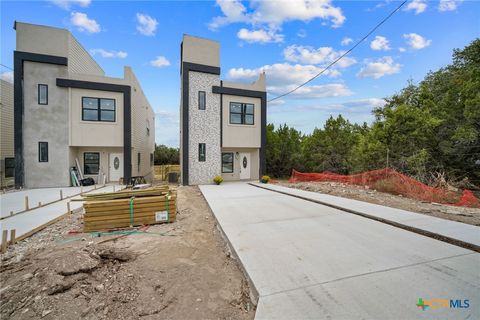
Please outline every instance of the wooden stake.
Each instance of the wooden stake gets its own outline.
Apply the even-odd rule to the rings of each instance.
[[[113,185],[113,192],[115,192],[115,185]]]
[[[63,190],[60,190],[60,200],[63,200]]]
[[[12,229],[11,231],[10,229],[10,244],[12,245],[16,243],[16,229]]]
[[[3,253],[5,253],[7,248],[8,234],[8,230],[3,230],[2,236],[1,251]]]
[[[38,207],[41,207],[42,205],[42,203],[40,202],[38,202]]]
[[[10,216],[13,216],[14,214],[14,212],[12,211],[10,211]]]
[[[71,213],[70,206],[70,202],[67,202],[67,213]]]
[[[97,186],[97,185],[95,183],[94,188],[95,191]]]
[[[25,196],[25,210],[29,210],[29,205],[28,196]]]
[[[81,194],[83,194],[83,184],[81,187]]]

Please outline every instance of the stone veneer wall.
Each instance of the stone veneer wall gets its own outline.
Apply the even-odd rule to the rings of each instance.
[[[212,183],[213,176],[221,175],[221,157],[220,134],[220,94],[212,94],[212,86],[219,86],[220,82],[219,75],[190,71],[189,74],[189,184],[194,185]],[[198,110],[198,91],[206,91],[206,110]],[[206,143],[206,162],[199,162],[198,155],[198,147],[199,143]]]

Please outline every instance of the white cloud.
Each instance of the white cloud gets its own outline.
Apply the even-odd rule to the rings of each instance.
[[[427,4],[425,0],[414,0],[410,2],[407,5],[404,10],[407,11],[415,11],[415,14],[419,14],[425,11],[427,7]]]
[[[305,29],[300,29],[297,33],[297,37],[301,38],[305,38],[307,35],[307,33]]]
[[[99,24],[94,20],[89,18],[88,17],[85,13],[76,12],[72,12],[71,14],[71,18],[70,20],[73,25],[77,26],[80,31],[84,31],[88,33],[96,33],[100,32],[101,29]]]
[[[69,10],[72,6],[77,5],[81,7],[87,7],[90,5],[91,1],[92,0],[51,0],[51,2],[60,7],[66,10]]]
[[[155,140],[157,144],[163,144],[172,147],[179,147],[179,113],[166,110],[160,110],[155,112]]]
[[[251,31],[243,28],[238,31],[237,36],[240,39],[245,41],[249,43],[256,43],[254,42],[263,43],[279,43],[284,41],[284,35],[276,33],[274,29],[266,30],[262,29],[256,30]]]
[[[353,42],[353,39],[352,39],[348,37],[344,37],[341,42],[341,43],[342,46],[346,46]]]
[[[4,71],[6,72],[2,72],[0,76],[0,79],[6,81],[10,83],[13,83],[13,71]]]
[[[266,65],[262,67],[254,69],[234,68],[229,70],[228,75],[229,79],[235,81],[251,82],[256,80],[261,72],[265,72],[267,77],[267,90],[269,94],[281,94],[291,90],[310,79],[321,71],[324,68],[312,65],[303,65],[297,64],[284,63],[280,64]],[[335,84],[315,85],[305,86],[288,96],[299,98],[332,97],[350,95],[351,91],[342,83]]]
[[[459,5],[464,1],[462,0],[440,0],[439,7],[438,5],[438,10],[442,12],[449,11],[454,11],[456,10],[458,5]]]
[[[157,28],[158,22],[156,19],[146,14],[137,13],[136,16],[138,24],[137,25],[137,30],[142,34],[146,36],[154,36]]]
[[[123,59],[127,57],[129,53],[122,51],[107,50],[99,48],[97,49],[91,49],[90,52],[93,55],[99,54],[100,55],[104,58],[119,58]]]
[[[399,50],[399,52],[404,52],[407,50],[403,47],[401,47],[397,50]]]
[[[210,23],[209,28],[215,30],[225,25],[238,22],[249,23],[253,25],[265,24],[271,26],[280,27],[284,22],[298,20],[307,22],[318,18],[331,23],[333,27],[338,27],[342,25],[346,19],[340,8],[332,5],[330,0],[310,0],[270,1],[252,0],[250,3],[251,10],[250,11],[238,0],[217,0],[216,2],[223,14],[223,16],[214,17]]]
[[[389,40],[385,37],[381,36],[376,36],[375,38],[370,44],[371,49],[376,51],[383,50],[390,50]]]
[[[284,49],[283,53],[285,60],[293,62],[298,62],[306,64],[322,64],[325,66],[330,63],[334,61],[343,54],[346,52],[344,51],[336,51],[331,47],[320,47],[316,49],[307,46],[291,45]],[[346,56],[338,61],[334,66],[341,68],[346,68],[356,63],[356,59]]]
[[[405,34],[402,36],[406,39],[407,43],[411,49],[417,50],[422,49],[428,47],[431,43],[432,41],[425,38],[418,34],[414,33],[408,33],[410,34]]]
[[[365,60],[365,66],[361,69],[359,73],[357,73],[357,77],[363,78],[366,77],[371,77],[375,79],[378,79],[386,75],[390,75],[395,74],[400,72],[401,65],[394,62],[393,58],[389,56],[384,57],[379,59],[375,61]]]
[[[166,57],[162,56],[157,56],[155,60],[150,61],[150,65],[156,67],[161,67],[170,66],[170,62],[169,61]]]
[[[304,110],[316,110],[335,113],[342,113],[347,114],[358,113],[371,114],[372,109],[384,106],[387,102],[383,99],[377,98],[370,98],[366,99],[353,100],[339,103],[321,105],[314,105],[300,106],[299,109]]]

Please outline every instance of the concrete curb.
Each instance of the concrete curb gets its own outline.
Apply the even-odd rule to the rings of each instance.
[[[387,224],[412,232],[445,242],[466,249],[478,252],[480,252],[480,246],[433,232],[410,226],[391,220],[386,219],[364,213],[329,203],[322,201],[313,199],[306,197],[268,188],[254,183],[247,183],[250,185],[259,188],[279,193],[298,198],[304,200],[316,203],[334,208],[343,211],[358,215],[369,219],[381,222]]]

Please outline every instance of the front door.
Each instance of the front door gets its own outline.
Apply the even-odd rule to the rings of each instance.
[[[123,154],[121,153],[112,153],[110,154],[109,165],[109,181],[119,181],[120,179],[123,175]]]
[[[242,180],[246,179],[250,179],[250,166],[251,168],[250,159],[250,153],[240,153],[240,179]]]

